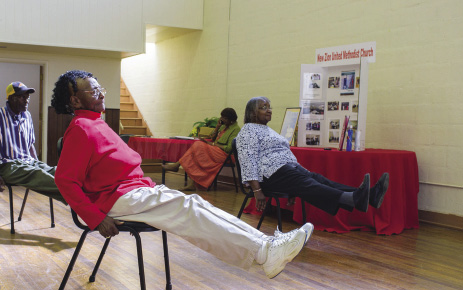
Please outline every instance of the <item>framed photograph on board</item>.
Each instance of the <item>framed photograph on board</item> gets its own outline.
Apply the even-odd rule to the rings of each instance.
[[[291,108],[286,108],[286,110],[285,114],[280,133],[280,135],[287,139],[290,145],[294,147],[295,139],[296,137],[297,139],[296,129],[298,124],[299,116],[301,111],[301,107],[293,107]]]

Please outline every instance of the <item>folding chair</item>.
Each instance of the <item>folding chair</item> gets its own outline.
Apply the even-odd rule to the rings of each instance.
[[[215,191],[217,188],[217,179],[221,172],[224,167],[228,167],[231,168],[233,174],[233,178],[235,186],[235,190],[238,194],[238,187],[235,172],[235,164],[232,159],[233,152],[230,152],[228,155],[219,171],[215,177],[215,178],[212,184],[208,187],[208,191],[210,190],[213,185]]]
[[[17,185],[13,184],[6,183],[5,185],[6,185],[9,191],[10,216],[11,223],[10,230],[11,234],[15,234],[14,224],[14,220],[13,199],[13,192],[12,187]],[[23,212],[24,210],[27,199],[29,193],[29,189],[27,187],[26,190],[23,200],[19,216],[18,217],[18,221],[21,221]],[[53,200],[50,196],[49,198],[50,208],[51,224],[51,228],[55,227],[54,219]]]
[[[283,232],[281,217],[280,198],[288,198],[290,197],[288,193],[274,192],[268,190],[262,191],[266,197],[268,197],[265,208],[262,214],[258,224],[257,229],[261,229],[260,228],[265,216],[271,207],[271,202],[273,198],[276,203],[277,214],[278,222],[278,229]],[[232,142],[232,151],[235,157],[235,162],[237,169],[241,191],[245,194],[245,197],[237,217],[240,218],[247,203],[248,199],[254,197],[254,193],[250,187],[246,188],[243,184],[242,180],[240,162],[239,164],[238,154],[236,146],[236,138]],[[305,201],[301,200],[303,217],[303,222],[306,222]]]

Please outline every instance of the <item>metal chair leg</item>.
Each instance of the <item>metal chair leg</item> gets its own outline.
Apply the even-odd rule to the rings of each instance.
[[[146,290],[146,284],[144,270],[144,266],[142,250],[141,238],[138,232],[134,229],[130,227],[126,227],[129,231],[134,237],[136,241],[137,254],[138,260],[139,271],[140,283],[140,289],[145,290]]]
[[[15,234],[14,224],[14,220],[13,203],[13,197],[12,190],[11,186],[8,186],[9,194],[10,212],[10,219],[11,223],[10,226],[10,230],[11,234]]]
[[[239,212],[237,216],[238,220],[240,218],[243,212],[247,202],[249,198],[249,195],[247,195],[244,200],[241,207]]]
[[[279,198],[275,198],[277,205],[277,214],[279,231],[283,231],[282,226],[281,215],[281,211],[280,202]]]
[[[163,246],[164,254],[165,269],[166,277],[166,290],[171,290],[172,288],[170,272],[169,257],[168,251],[167,234],[165,231],[162,231]]]
[[[209,186],[207,189],[207,191],[210,191],[213,186],[215,191],[217,188],[217,182],[218,174],[213,181]]]
[[[214,180],[213,182],[214,190],[215,192],[217,189],[218,175],[217,175]]]
[[[29,192],[29,190],[27,187],[25,193],[21,207],[21,209],[18,217],[18,221],[20,221],[22,220],[22,216],[24,211],[28,196]],[[54,219],[53,200],[51,197],[49,197],[50,209],[51,224],[51,228],[54,228],[55,226]],[[10,202],[10,206],[12,207],[12,205]],[[12,233],[14,233],[14,228],[13,231]],[[11,218],[13,218],[12,216]],[[10,190],[10,187],[9,188]]]
[[[303,223],[304,225],[307,221],[306,214],[305,201],[303,200],[301,200],[302,211],[303,217]]]
[[[26,189],[26,190],[23,200],[19,216],[18,217],[18,221],[21,221],[23,212],[24,210],[27,199],[29,193],[29,189]]]
[[[59,290],[64,290],[65,287],[71,273],[73,269],[75,263],[82,247],[89,230],[84,230],[74,252],[73,256],[70,262],[66,272],[60,285]]]
[[[235,190],[237,194],[238,192],[238,186],[235,173],[235,167],[231,167],[233,175],[234,185],[235,183]]]
[[[95,281],[95,277],[96,275],[103,258],[110,242],[111,238],[107,238],[109,239],[105,239],[105,242],[103,247],[100,253],[99,257],[92,273],[90,277],[89,278],[89,282],[93,282]]]
[[[55,227],[54,218],[53,200],[51,197],[49,197],[50,207],[51,224],[51,228],[54,228]]]
[[[271,205],[271,202],[272,198],[269,198],[267,201],[265,208],[262,214],[258,224],[257,229],[259,230],[266,214],[268,213],[266,212],[270,209]]]

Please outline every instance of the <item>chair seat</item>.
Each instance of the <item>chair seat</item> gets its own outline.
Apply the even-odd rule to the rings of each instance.
[[[117,225],[118,230],[122,232],[128,232],[133,231],[128,228],[130,228],[136,231],[137,232],[148,232],[159,231],[159,229],[148,224],[141,222],[136,222],[130,221],[118,220],[124,223],[121,225]],[[84,225],[83,225],[82,229],[92,231],[88,226]]]
[[[132,232],[132,229],[138,232],[148,232],[159,231],[159,229],[143,222],[128,221],[121,220],[119,220],[123,222],[123,224],[116,227],[120,230],[118,231],[128,232]],[[73,210],[71,209],[72,218],[75,224],[81,229],[89,231],[92,231],[86,224],[82,223],[78,217],[77,213]]]
[[[139,232],[146,232],[159,231],[159,229],[142,222],[124,221],[123,220],[124,224],[123,225],[117,226],[120,231],[129,231],[124,227],[130,227],[134,229]]]

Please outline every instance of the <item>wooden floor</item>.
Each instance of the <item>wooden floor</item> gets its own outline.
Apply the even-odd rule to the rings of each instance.
[[[373,289],[463,289],[463,232],[429,225],[423,223],[418,230],[409,230],[399,235],[389,236],[380,236],[367,232],[353,232],[346,234],[337,234],[315,231],[308,243],[299,256],[275,279],[267,279],[261,268],[254,265],[249,272],[228,265],[174,235],[168,235],[173,289]],[[69,208],[55,201],[56,228],[50,228],[48,199],[36,193],[30,193],[22,222],[15,222],[16,235],[10,234],[8,195],[6,191],[0,194],[0,289],[58,289],[81,232],[72,222]],[[104,240],[98,233],[91,233],[88,237],[65,289],[139,289],[138,272],[134,238],[124,232],[112,240],[94,283],[89,283],[88,279]],[[165,282],[161,237],[160,232],[142,234],[147,282],[147,289],[165,289]],[[219,184],[217,191],[200,193],[206,200],[236,216],[244,195],[234,193],[234,186]],[[182,185],[183,179],[181,175],[168,174],[166,184],[175,189]],[[262,229],[267,234],[272,234],[276,226],[276,219],[272,216],[265,219]],[[17,217],[24,190],[20,188],[15,188],[15,216]],[[291,220],[290,213],[286,213],[283,226],[286,232],[299,226]],[[256,216],[244,215],[243,219],[254,226],[259,222]],[[160,180],[159,174],[152,174],[153,180]]]

